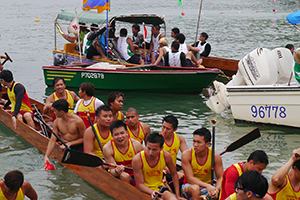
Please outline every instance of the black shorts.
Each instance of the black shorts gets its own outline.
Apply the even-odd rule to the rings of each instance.
[[[86,58],[91,59],[94,57],[92,56],[100,55],[100,54],[96,48],[92,45],[87,49],[87,53]]]
[[[186,67],[193,67],[192,63],[190,59],[186,59]]]
[[[135,64],[139,64],[140,60],[140,57],[138,55],[134,55],[130,57],[127,61],[127,62]]]

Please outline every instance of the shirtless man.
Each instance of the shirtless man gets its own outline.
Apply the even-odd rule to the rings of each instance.
[[[83,121],[82,120],[79,116],[68,113],[68,102],[64,99],[60,99],[52,103],[52,108],[54,112],[57,117],[53,124],[53,130],[56,134],[60,134],[62,139],[67,145],[73,149],[81,151],[83,151],[83,135],[85,130],[85,126]],[[48,157],[49,157],[53,150],[55,146],[57,139],[54,135],[55,134],[52,134],[49,142],[47,148],[46,153],[44,158],[44,162],[45,164],[50,162]],[[65,147],[64,145],[60,145],[61,150],[62,149],[66,148]]]
[[[130,107],[126,110],[126,114],[125,112],[127,123],[126,122],[127,128],[127,130],[129,137],[134,139],[138,141],[142,144],[144,140],[144,144],[146,144],[146,139],[147,137],[150,133],[150,127],[148,124],[141,122],[137,121],[139,120],[139,115],[137,109],[132,107]]]
[[[133,178],[133,171],[125,169],[125,167],[132,167],[132,160],[134,156],[138,153],[143,150],[142,145],[136,140],[129,138],[126,125],[123,121],[119,120],[112,122],[110,129],[113,139],[103,147],[103,152],[105,161],[109,163],[115,163],[119,166],[115,167],[111,167],[109,172],[114,176],[120,178],[120,179],[132,184],[135,185]]]
[[[0,104],[0,108],[1,107],[7,108],[11,103],[12,124],[16,131],[17,127],[17,119],[21,121],[25,119],[27,124],[32,127],[33,127],[34,129],[35,125],[33,121],[33,112],[30,104],[28,95],[24,86],[20,83],[14,81],[12,72],[8,70],[3,70],[0,74],[0,83],[7,87],[7,94],[9,99],[5,104],[4,106]]]
[[[50,110],[53,102],[59,99],[64,99],[68,101],[69,107],[70,108],[73,108],[74,102],[76,103],[80,98],[75,94],[75,92],[67,90],[65,80],[61,77],[56,77],[53,79],[53,83],[54,89],[57,91],[47,97],[43,111],[44,113],[48,113]],[[72,114],[74,110],[70,109],[67,111]],[[55,120],[55,115],[53,115],[53,120]]]
[[[158,194],[162,195],[162,199],[166,199],[170,200],[177,199],[184,199],[180,197],[179,186],[179,182],[178,177],[175,166],[172,160],[172,156],[167,152],[163,150],[164,138],[158,133],[152,133],[147,137],[146,150],[142,151],[135,156],[132,161],[132,166],[134,171],[134,175],[138,189],[145,193],[150,194],[152,199]],[[170,170],[176,193],[176,198],[171,192],[167,191],[163,192],[163,194],[159,193],[159,186],[163,186],[162,180],[163,176],[163,169],[167,166]]]
[[[103,105],[99,107],[98,107],[96,111],[96,116],[95,121],[97,122],[93,125],[102,146],[102,147],[111,140],[113,139],[113,138],[109,129],[110,126],[113,121],[113,113],[111,108],[107,105]],[[104,158],[103,153],[100,147],[93,131],[92,127],[90,127],[85,131],[84,136],[84,145],[85,153],[95,155],[101,158]]]
[[[155,63],[156,57],[155,58],[156,52],[159,48],[159,43],[158,43],[160,39],[164,37],[164,35],[160,33],[160,26],[158,25],[153,25],[151,29],[151,36],[150,47],[148,55],[152,56],[151,57],[151,64]]]
[[[114,91],[110,93],[107,99],[107,103],[111,108],[113,112],[113,121],[120,120],[124,121],[124,115],[121,111],[121,108],[122,110],[124,104],[123,103],[125,99],[124,94],[122,92],[116,91]]]
[[[76,114],[84,121],[86,128],[90,127],[91,125],[87,115],[87,111],[89,112],[91,120],[94,123],[95,118],[96,114],[96,109],[100,106],[105,104],[100,100],[92,95],[94,95],[95,86],[91,83],[85,82],[80,85],[78,93],[81,99],[78,101],[74,110],[75,115]]]

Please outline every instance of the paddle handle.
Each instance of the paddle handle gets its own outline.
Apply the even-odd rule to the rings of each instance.
[[[211,182],[213,185],[214,175],[214,169],[215,155],[214,157],[215,153],[214,155],[215,151],[215,126],[216,122],[215,120],[211,120],[212,124],[213,124],[212,131],[212,159],[211,163],[212,161],[211,166]]]
[[[106,165],[112,167],[118,167],[118,165],[110,163],[107,163],[103,162],[103,165]],[[133,168],[127,167],[125,167],[125,169],[133,171]]]
[[[158,190],[159,193],[163,192],[168,188],[164,186],[159,186],[160,188],[159,192]],[[158,198],[159,194],[156,194],[154,198],[152,199],[155,200]]]
[[[89,120],[91,126],[94,134],[96,138],[100,148],[103,153],[103,148],[99,138],[93,125],[93,123],[90,117],[89,111],[85,111],[87,114],[87,116]]]

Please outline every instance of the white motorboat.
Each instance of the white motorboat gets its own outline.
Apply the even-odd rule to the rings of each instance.
[[[294,60],[290,51],[285,48],[277,48],[271,51],[264,48],[259,48],[246,55],[239,63],[239,68],[237,73],[230,82],[226,86],[222,83],[215,81],[214,84],[216,91],[216,95],[209,98],[206,104],[213,112],[220,113],[226,109],[231,109],[233,117],[236,121],[241,121],[259,123],[280,125],[300,128],[300,124],[298,120],[298,114],[300,111],[300,88],[299,84],[295,79],[293,73]]]

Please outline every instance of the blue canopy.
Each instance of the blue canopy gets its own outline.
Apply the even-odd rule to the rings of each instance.
[[[293,25],[299,24],[300,22],[300,10],[295,12],[294,12],[286,16],[286,19]]]

